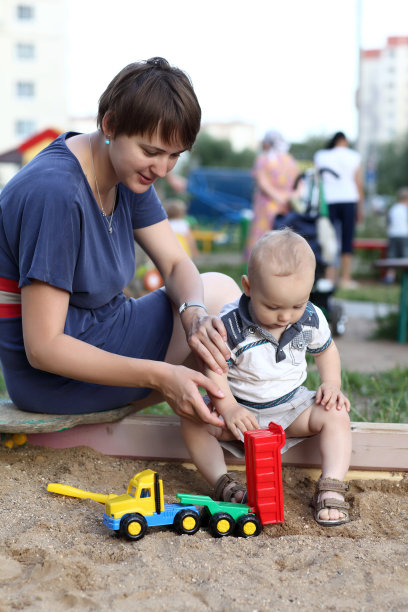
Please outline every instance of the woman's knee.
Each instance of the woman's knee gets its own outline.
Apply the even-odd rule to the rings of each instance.
[[[204,300],[208,310],[212,314],[218,314],[222,306],[227,303],[235,300],[239,298],[242,292],[234,279],[224,274],[216,272],[208,272],[201,275],[204,288]]]

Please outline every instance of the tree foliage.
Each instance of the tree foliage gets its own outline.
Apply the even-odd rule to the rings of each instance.
[[[314,154],[319,150],[325,148],[325,147],[329,139],[327,136],[320,135],[322,136],[312,136],[303,142],[293,143],[291,144],[290,152],[298,161],[313,162]]]
[[[408,185],[408,138],[397,142],[389,143],[381,146],[378,152],[377,175],[377,189],[378,193],[390,195],[395,195],[399,188]]]
[[[238,152],[234,151],[230,141],[226,139],[217,139],[205,133],[200,133],[194,146],[191,157],[191,165],[238,168],[252,168],[255,157],[255,152],[247,148]]]

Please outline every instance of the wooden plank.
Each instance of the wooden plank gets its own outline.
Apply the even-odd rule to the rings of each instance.
[[[67,415],[42,413],[27,412],[19,409],[7,398],[0,398],[0,433],[24,433],[47,432],[55,432],[75,427],[82,424],[103,423],[118,421],[135,411],[135,406],[129,405],[116,409],[112,410],[83,414],[71,414]]]
[[[78,446],[88,446],[104,454],[115,456],[126,456],[149,460],[153,459],[166,460],[189,461],[189,456],[181,435],[178,418],[174,416],[133,414],[116,423],[88,425],[82,425],[70,430],[46,434],[32,434],[27,437],[30,444],[58,448],[66,448]],[[400,471],[408,471],[408,425],[375,423],[352,423],[353,450],[350,469]],[[282,464],[288,465],[319,468],[320,462],[318,446],[316,437],[312,437],[291,448],[282,458]],[[231,455],[226,455],[227,462],[240,464],[244,463]]]

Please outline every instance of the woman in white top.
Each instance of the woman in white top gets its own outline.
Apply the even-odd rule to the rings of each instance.
[[[363,204],[364,198],[361,168],[361,159],[359,153],[349,148],[349,144],[344,132],[337,132],[328,143],[326,148],[315,153],[314,163],[318,169],[326,168],[335,172],[337,176],[328,172],[322,174],[324,195],[329,208],[329,215],[338,235],[341,258],[341,270],[339,284],[344,287],[353,288],[357,285],[351,277],[353,241],[356,222],[362,221],[363,215]],[[334,267],[329,267],[326,276],[335,282],[336,271]]]

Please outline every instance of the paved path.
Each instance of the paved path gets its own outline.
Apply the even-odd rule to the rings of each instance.
[[[375,304],[359,302],[342,302],[348,319],[344,335],[335,339],[341,356],[343,369],[365,373],[380,372],[397,367],[408,368],[408,345],[386,340],[370,340],[372,335],[376,328],[376,316],[384,316],[389,310],[389,306],[382,304]]]

